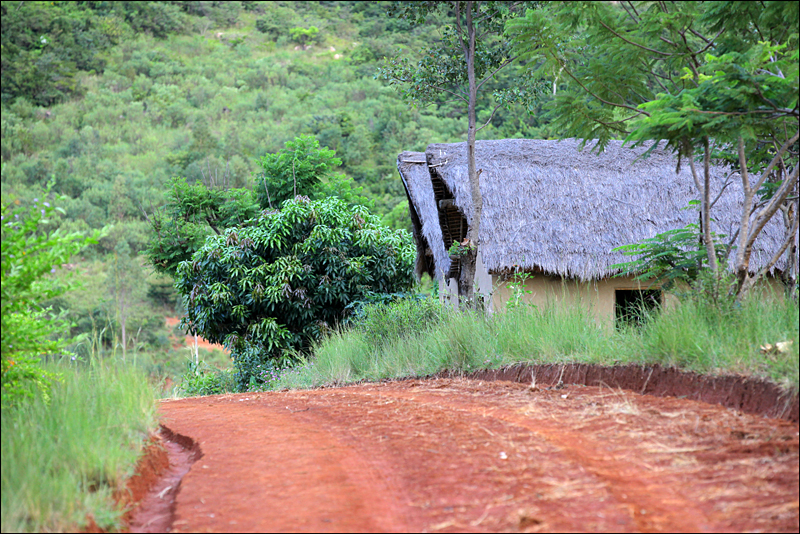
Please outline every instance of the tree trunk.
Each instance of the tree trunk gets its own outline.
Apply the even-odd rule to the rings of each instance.
[[[472,2],[466,2],[466,27],[468,39],[464,46],[464,51],[467,69],[469,97],[468,102],[468,124],[467,147],[468,174],[473,208],[472,220],[466,236],[471,246],[471,252],[462,259],[461,274],[459,284],[459,294],[469,302],[474,300],[474,285],[476,270],[477,249],[480,245],[479,237],[482,208],[482,199],[479,181],[479,173],[476,167],[475,151],[476,131],[476,111],[477,89],[474,64],[476,33],[472,16]]]
[[[711,222],[710,213],[711,206],[710,195],[710,149],[707,136],[704,140],[704,180],[702,208],[703,226],[703,235],[710,268],[716,277],[718,271],[715,247],[711,233],[710,220]]]
[[[781,160],[783,155],[800,137],[800,130],[780,148],[755,184],[751,185],[747,169],[743,139],[739,139],[738,147],[740,170],[745,197],[735,267],[737,283],[733,291],[737,301],[741,300],[756,283],[778,260],[781,253],[791,249],[796,231],[797,221],[795,217],[793,228],[789,228],[782,247],[778,254],[774,255],[752,278],[749,274],[750,259],[754,242],[772,216],[783,206],[790,194],[797,187],[799,170],[796,166],[788,177],[783,167],[781,184],[765,207],[758,211],[751,222],[750,218],[755,200],[755,195]]]

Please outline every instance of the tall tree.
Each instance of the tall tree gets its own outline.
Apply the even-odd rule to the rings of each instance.
[[[511,51],[510,43],[504,36],[504,26],[507,21],[527,8],[535,7],[539,2],[517,2],[461,1],[441,2],[430,1],[426,2],[394,2],[390,8],[389,14],[420,24],[433,13],[452,18],[452,23],[441,27],[441,40],[420,52],[422,57],[415,66],[406,58],[396,57],[385,62],[378,75],[396,88],[405,99],[414,105],[423,105],[452,100],[465,105],[468,119],[467,140],[468,171],[473,211],[467,234],[468,248],[471,252],[463,259],[458,293],[468,300],[472,300],[477,255],[480,245],[480,227],[483,202],[480,187],[481,169],[477,168],[475,157],[476,133],[489,124],[498,108],[520,101],[530,104],[539,93],[542,84],[530,83],[531,78],[520,80],[515,87],[503,89],[492,85],[499,71],[512,64],[519,57]],[[476,111],[479,97],[491,94],[495,100],[495,105],[485,123],[478,127]]]
[[[144,296],[145,287],[141,265],[133,254],[128,242],[123,239],[118,242],[113,253],[113,261],[109,275],[108,285],[113,301],[114,310],[120,329],[123,361],[126,361],[129,337],[127,327],[133,312],[135,303],[140,302]]]
[[[587,139],[599,138],[599,151],[611,138],[623,138],[636,144],[663,140],[689,164],[701,202],[701,225],[707,265],[716,276],[720,273],[712,232],[714,196],[709,167],[712,160],[727,162],[739,174],[744,194],[740,225],[727,246],[728,256],[735,247],[734,271],[737,280],[728,293],[740,299],[788,251],[787,274],[792,287],[797,280],[798,182],[798,139],[800,135],[798,105],[798,8],[796,3],[780,2],[743,3],[735,2],[583,2],[553,3],[508,23],[507,28],[515,42],[514,51],[530,62],[531,75],[541,77],[564,72],[558,93],[550,105],[550,115],[568,134]],[[769,220],[779,211],[783,212],[786,232],[783,243],[763,268],[751,276],[749,266],[753,245]]]

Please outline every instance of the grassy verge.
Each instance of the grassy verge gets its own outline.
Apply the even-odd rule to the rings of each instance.
[[[88,513],[92,515],[99,526],[107,530],[116,526],[121,512],[115,508],[112,494],[132,473],[147,435],[156,425],[155,395],[144,374],[130,367],[107,365],[52,365],[48,369],[62,374],[62,381],[54,385],[48,403],[39,396],[13,409],[2,409],[2,532],[28,531],[32,532],[73,530],[85,525]]]
[[[494,368],[519,362],[536,363],[571,362],[610,365],[620,363],[659,364],[706,373],[738,373],[768,378],[787,388],[798,388],[798,307],[794,301],[754,297],[738,307],[722,312],[701,302],[689,299],[678,306],[646,318],[641,326],[618,330],[598,326],[590,313],[578,307],[554,307],[538,308],[522,305],[488,318],[469,312],[432,311],[433,303],[403,303],[388,307],[371,307],[355,328],[337,332],[316,345],[313,358],[303,366],[284,372],[270,384],[272,388],[300,388],[430,374],[446,369],[468,372],[481,368]],[[762,354],[760,346],[785,341],[792,341],[787,353]]]

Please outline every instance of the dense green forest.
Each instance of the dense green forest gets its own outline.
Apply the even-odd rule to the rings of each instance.
[[[403,101],[397,91],[375,77],[385,55],[411,58],[439,38],[445,15],[433,15],[422,23],[386,16],[387,3],[375,2],[2,2],[2,202],[32,203],[51,181],[65,214],[57,223],[66,233],[105,229],[103,236],[57,274],[83,283],[81,290],[69,292],[49,303],[70,313],[73,335],[84,334],[77,352],[121,348],[121,317],[127,319],[127,350],[162,352],[170,347],[163,317],[180,313],[170,277],[154,273],[139,254],[146,248],[150,230],[147,218],[165,204],[171,178],[178,176],[214,189],[251,188],[261,157],[277,152],[298,135],[312,135],[342,161],[339,171],[363,190],[373,212],[392,228],[410,228],[405,194],[394,163],[402,150],[423,150],[428,143],[463,141],[466,133],[466,111],[453,103],[416,108]],[[537,137],[549,135],[534,113],[512,106],[498,110],[478,138]],[[497,75],[501,85],[518,73],[515,66]],[[488,104],[479,104],[478,115],[485,122],[491,113]]]

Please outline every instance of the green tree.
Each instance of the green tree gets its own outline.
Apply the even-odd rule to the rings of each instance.
[[[116,245],[113,255],[113,261],[108,279],[110,293],[113,300],[114,311],[120,330],[120,338],[124,362],[127,357],[127,349],[131,337],[127,328],[136,303],[143,300],[146,287],[141,266],[132,254],[129,244],[124,240],[120,240]]]
[[[473,208],[467,234],[471,252],[462,263],[462,270],[459,282],[459,294],[468,299],[472,298],[482,210],[482,198],[479,181],[482,170],[476,167],[475,154],[476,133],[488,125],[499,108],[518,101],[532,105],[540,94],[541,84],[532,84],[523,79],[512,88],[503,90],[492,85],[499,71],[515,62],[518,58],[503,35],[505,22],[517,15],[526,7],[535,7],[538,2],[508,2],[454,1],[450,2],[395,2],[390,9],[390,14],[421,25],[428,15],[443,11],[452,16],[453,24],[441,27],[442,38],[434,45],[421,51],[422,57],[415,66],[406,58],[387,59],[377,76],[396,88],[405,100],[415,105],[437,103],[453,100],[466,107],[468,120],[467,141],[468,174]],[[476,111],[479,95],[483,96],[492,95],[496,103],[485,123],[478,127]]]
[[[251,190],[243,189],[220,190],[208,188],[202,183],[188,185],[185,178],[176,177],[171,180],[167,203],[164,209],[155,211],[151,214],[147,215],[152,231],[146,252],[149,262],[158,272],[175,276],[178,264],[191,258],[192,254],[202,245],[207,236],[214,234],[220,235],[225,228],[235,226],[255,216],[258,211],[258,205]]]
[[[77,233],[63,234],[53,228],[52,219],[57,212],[64,214],[62,209],[52,207],[46,196],[41,200],[35,198],[32,206],[26,207],[17,200],[3,200],[0,227],[2,234],[2,315],[0,351],[2,355],[2,406],[18,403],[23,396],[30,394],[29,385],[34,383],[46,396],[54,376],[40,367],[41,356],[60,353],[66,345],[66,340],[60,336],[67,329],[63,320],[39,304],[61,294],[69,288],[58,283],[49,276],[86,245],[97,242],[98,232],[89,237]]]
[[[285,201],[298,195],[320,198],[336,195],[350,205],[362,205],[369,207],[372,203],[362,195],[362,188],[355,185],[351,179],[342,174],[333,174],[333,169],[341,163],[332,150],[321,146],[314,136],[301,136],[285,143],[285,148],[274,154],[267,154],[259,161],[262,171],[254,177],[254,192],[248,189],[217,189],[198,182],[189,186],[186,179],[177,177],[171,180],[167,203],[164,209],[147,215],[152,231],[147,250],[148,260],[158,272],[174,276],[179,263],[190,259],[192,255],[204,242],[207,236],[214,234],[220,235],[224,229],[239,225],[256,216],[259,210],[273,209]]]
[[[532,76],[541,78],[563,74],[549,111],[556,124],[569,134],[587,139],[598,138],[600,151],[609,139],[622,137],[634,144],[663,140],[689,164],[701,204],[701,228],[706,255],[704,262],[717,278],[720,270],[712,229],[713,198],[709,167],[712,160],[729,163],[740,176],[744,193],[740,225],[727,245],[729,251],[735,248],[734,270],[737,280],[730,293],[737,298],[743,297],[756,281],[772,268],[786,250],[792,286],[797,279],[798,184],[798,140],[800,136],[798,104],[798,8],[796,3],[683,2],[677,3],[626,2],[606,3],[550,3],[541,11],[528,10],[525,17],[509,21],[506,27],[515,40],[515,49],[529,64]],[[783,243],[760,272],[751,277],[749,265],[753,245],[768,221],[781,210],[786,231]]]
[[[324,330],[337,324],[355,302],[369,300],[377,295],[409,291],[413,284],[412,268],[415,250],[410,234],[405,231],[391,231],[363,206],[350,206],[336,197],[315,201],[299,196],[283,203],[280,211],[264,210],[259,216],[220,235],[211,235],[189,261],[181,262],[177,270],[176,287],[182,296],[187,314],[181,325],[212,342],[223,343],[231,349],[236,368],[238,387],[244,389],[258,378],[259,369],[272,360],[291,360],[291,350],[305,350]]]
[[[286,200],[298,195],[311,196],[324,178],[329,175],[333,168],[341,165],[341,159],[335,157],[335,152],[325,147],[321,148],[319,142],[314,136],[303,135],[285,143],[285,148],[274,154],[266,154],[259,162],[263,172],[256,178],[254,188],[258,193],[259,204],[262,208],[279,206]]]
[[[296,27],[289,30],[290,35],[293,41],[298,43],[304,47],[311,42],[319,42],[319,28],[312,26],[308,28]]]

